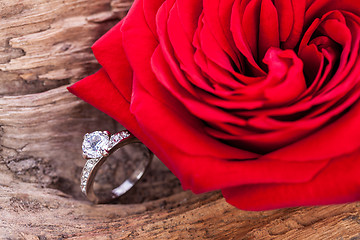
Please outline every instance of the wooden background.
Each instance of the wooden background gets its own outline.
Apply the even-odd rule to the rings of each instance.
[[[145,179],[125,197],[120,200],[121,204],[103,205],[92,205],[81,196],[79,189],[79,178],[83,162],[80,151],[83,133],[104,128],[112,132],[122,128],[111,119],[67,92],[65,87],[96,71],[99,67],[91,53],[90,45],[124,16],[131,5],[131,0],[0,0],[0,203],[0,239],[195,239],[360,239],[360,203],[331,206],[286,209],[262,212],[245,212],[228,205],[219,193],[196,195],[182,191],[178,180],[156,159]]]

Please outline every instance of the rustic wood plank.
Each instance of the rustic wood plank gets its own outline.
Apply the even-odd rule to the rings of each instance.
[[[50,1],[42,0],[18,0],[14,1],[0,1],[1,18],[0,25],[0,74],[1,82],[0,95],[15,95],[45,91],[63,85],[74,82],[91,73],[98,68],[89,46],[119,20],[126,12],[130,5],[131,1],[118,1],[103,0],[97,1],[75,0],[54,0]]]
[[[85,201],[75,201],[69,196],[57,190],[49,189],[42,189],[31,183],[20,183],[13,181],[12,177],[1,174],[2,192],[0,199],[1,205],[1,216],[0,235],[9,238],[36,239],[55,238],[55,237],[75,239],[186,239],[272,239],[276,238],[287,239],[358,239],[360,231],[360,203],[343,205],[286,209],[260,212],[248,212],[239,210],[227,204],[218,193],[200,195],[196,196],[188,192],[182,192],[166,198],[141,204],[129,205],[92,205]]]

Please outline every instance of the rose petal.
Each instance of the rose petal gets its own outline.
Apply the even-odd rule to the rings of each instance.
[[[343,10],[354,13],[355,15],[359,16],[360,14],[360,1],[352,0],[330,0],[332,1],[324,0],[316,0],[318,1],[314,1],[308,6],[307,7],[305,17],[305,25],[309,25],[309,21],[310,22],[317,17],[315,16],[321,16],[328,12],[332,11],[333,10]]]
[[[111,79],[116,80],[113,83],[121,93],[124,98],[129,102],[130,102],[132,86],[132,70],[129,64],[123,49],[122,42],[122,34],[120,29],[124,21],[121,21],[108,32],[99,39],[92,47],[94,54],[98,61],[103,67]]]
[[[270,47],[274,47],[276,48],[280,47],[279,31],[279,27],[278,16],[277,11],[271,0],[262,0],[261,5],[260,11],[259,28],[258,39],[259,37],[258,44],[258,60],[264,59],[263,58]]]
[[[297,45],[302,33],[304,24],[304,20],[305,10],[306,0],[292,0],[293,14],[294,12],[293,19],[293,24],[291,32],[287,40],[284,42],[283,47],[286,49],[292,49]]]
[[[307,82],[307,85],[311,85],[315,80],[315,78],[319,78],[321,73],[324,66],[324,59],[323,55],[319,52],[315,44],[309,44],[311,45],[306,45],[306,46],[299,50],[299,55],[298,53],[299,58],[303,60],[304,66],[304,72],[305,78]]]
[[[158,10],[165,0],[153,0],[149,1],[142,1],[143,7],[142,5],[145,21],[147,26],[150,30],[155,38],[156,38],[157,34],[156,25],[156,15]]]
[[[139,87],[137,90],[139,97],[134,99],[134,113],[138,119],[152,119],[152,121],[141,121],[140,126],[145,132],[147,136],[151,136],[154,142],[166,149],[167,161],[172,163],[172,169],[182,182],[184,188],[189,188],[196,192],[202,192],[217,189],[228,186],[234,186],[242,184],[278,181],[301,182],[309,180],[321,169],[327,164],[327,160],[304,163],[300,163],[287,161],[281,161],[263,158],[262,160],[250,161],[225,161],[225,159],[231,159],[235,157],[237,160],[242,159],[250,159],[257,158],[257,155],[227,145],[217,141],[203,133],[201,129],[194,129],[197,125],[188,125],[187,120],[172,110],[167,108]],[[283,168],[285,171],[278,171]],[[141,103],[146,101],[146,105]]]
[[[235,148],[219,142],[203,133],[201,122],[196,118],[188,113],[186,110],[174,108],[170,109],[151,96],[149,94],[140,84],[137,80],[136,92],[137,94],[133,97],[132,110],[140,125],[144,126],[143,129],[147,131],[151,131],[151,135],[156,134],[154,136],[160,135],[165,140],[160,142],[162,143],[166,141],[168,145],[173,145],[172,149],[180,149],[182,152],[195,155],[210,156],[217,157],[225,159],[231,157],[236,156],[240,159],[245,158],[252,158],[258,155],[239,149]],[[163,132],[167,133],[171,132],[171,134],[162,134]],[[162,68],[159,72],[164,72]],[[213,149],[215,151],[209,151],[209,149]],[[159,57],[162,55],[153,55]]]
[[[202,11],[203,4],[201,1],[187,0],[183,0],[181,1],[176,1],[176,5],[178,13],[179,19],[178,25],[179,24],[181,24],[183,28],[182,28],[186,33],[188,42],[192,42],[193,37],[196,30],[197,25],[199,17]]]
[[[159,82],[156,78],[152,70],[150,60],[153,52],[159,43],[148,26],[145,18],[144,11],[151,11],[146,14],[155,13],[149,9],[152,5],[147,9],[143,9],[143,0],[139,0],[134,2],[133,6],[124,20],[121,30],[123,33],[123,42],[125,53],[133,71],[134,76],[146,90],[156,98],[163,102],[163,104],[170,106],[173,102],[175,108],[178,104],[175,98],[171,96],[168,92]],[[131,96],[134,97],[135,93]]]
[[[281,42],[285,42],[288,38],[291,32],[293,24],[294,18],[294,14],[292,6],[292,1],[290,0],[275,0],[274,2],[277,12],[279,16],[279,28],[280,40]]]
[[[196,64],[193,57],[195,50],[192,44],[192,39],[190,40],[187,35],[185,29],[180,25],[179,27],[179,11],[176,4],[169,13],[162,8],[161,8],[157,17],[159,23],[157,27],[158,31],[159,39],[163,51],[169,62],[176,71],[179,77],[176,80],[188,91],[196,97],[197,93],[194,87],[199,85],[204,87],[208,86],[208,82],[203,77],[200,70]],[[187,79],[181,75],[183,74],[181,70],[187,75]],[[192,27],[198,26],[196,25]]]
[[[272,86],[270,86],[264,90],[264,95],[268,106],[281,105],[287,105],[286,103],[293,101],[306,89],[306,85],[303,73],[303,63],[296,55],[292,50],[285,50],[283,51],[278,49],[270,48],[266,54],[264,61],[269,67],[269,75],[272,74],[272,75],[277,74],[282,71],[281,68],[287,67],[287,71],[286,76],[282,81]]]
[[[195,47],[197,47],[197,52],[201,51],[201,53],[205,55],[208,60],[208,73],[203,67],[203,71],[208,74],[209,78],[217,84],[221,86],[233,89],[239,88],[243,86],[241,82],[233,77],[236,73],[234,70],[232,60],[217,42],[212,33],[210,29],[208,24],[204,24],[200,31],[199,40],[199,45]],[[218,77],[217,72],[220,76]]]
[[[253,76],[259,76],[264,75],[264,71],[259,67],[255,60],[255,56],[258,56],[253,54],[252,49],[245,34],[245,30],[243,27],[244,22],[242,21],[245,8],[248,1],[235,0],[232,10],[231,17],[230,28],[235,43],[240,52],[241,52],[250,64],[247,70],[248,73],[253,73]],[[251,43],[252,47],[258,43]],[[249,33],[247,34],[252,36],[254,35]],[[257,26],[256,28],[256,34],[257,32]],[[254,29],[248,29],[251,31]],[[254,41],[257,41],[257,37]],[[256,51],[257,48],[253,50]]]
[[[236,67],[239,72],[242,72],[244,65],[243,59],[235,45],[234,41],[231,34],[230,27],[231,11],[234,0],[219,1],[221,0],[214,1],[212,0],[204,0],[204,20],[209,27],[213,37],[215,38],[221,49],[223,49],[226,53],[231,58],[232,62]]]
[[[222,190],[223,195],[229,203],[241,209],[248,210],[265,210],[279,208],[312,205],[318,205],[342,203],[360,200],[360,181],[358,176],[360,176],[360,151],[358,150],[347,155],[340,156],[334,159],[320,172],[314,178],[307,182],[294,184],[288,183],[260,184],[251,184]]]
[[[244,10],[242,18],[241,24],[246,41],[250,48],[252,53],[256,61],[259,61],[258,56],[258,48],[259,20],[261,5],[262,0],[251,0],[253,1],[249,1]]]
[[[80,98],[122,123],[124,126],[132,132],[138,130],[138,126],[134,117],[130,112],[129,109],[130,106],[128,102],[119,92],[112,82],[107,74],[104,69],[100,69],[98,72],[79,81],[74,84],[68,88],[69,91]],[[131,85],[126,87],[131,88]]]
[[[331,158],[355,151],[360,145],[360,124],[358,124],[360,120],[360,103],[355,104],[348,112],[336,121],[308,137],[291,145],[268,154],[267,157],[287,161],[305,161],[322,159]]]
[[[164,57],[159,47],[155,51],[151,60],[153,69],[159,82],[161,83],[188,109],[192,114],[200,119],[207,121],[220,121],[231,122],[237,125],[243,125],[244,121],[240,118],[213,106],[209,105],[205,102],[199,99],[195,99],[186,91],[180,86],[178,82],[174,81],[175,77],[173,76],[173,72],[169,69],[168,62]]]

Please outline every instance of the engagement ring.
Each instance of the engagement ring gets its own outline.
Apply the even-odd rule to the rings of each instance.
[[[107,131],[97,131],[85,134],[82,148],[83,152],[83,156],[87,161],[83,169],[81,179],[81,190],[89,200],[95,203],[105,203],[113,201],[131,189],[141,178],[150,164],[153,156],[152,152],[148,148],[148,158],[137,165],[137,167],[130,176],[117,187],[108,193],[99,195],[95,194],[93,186],[95,177],[99,169],[110,155],[125,145],[133,143],[141,143],[138,139],[128,131],[125,130],[112,135]]]

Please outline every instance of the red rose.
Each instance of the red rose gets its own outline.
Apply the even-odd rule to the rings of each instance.
[[[221,189],[228,202],[241,209],[260,210],[303,205],[314,205],[349,202],[360,200],[360,25],[360,0],[203,0],[136,0],[128,15],[116,26],[93,46],[94,53],[103,68],[95,74],[82,80],[69,88],[71,92],[108,114],[121,123],[151,149],[181,181],[184,188],[197,193]]]

